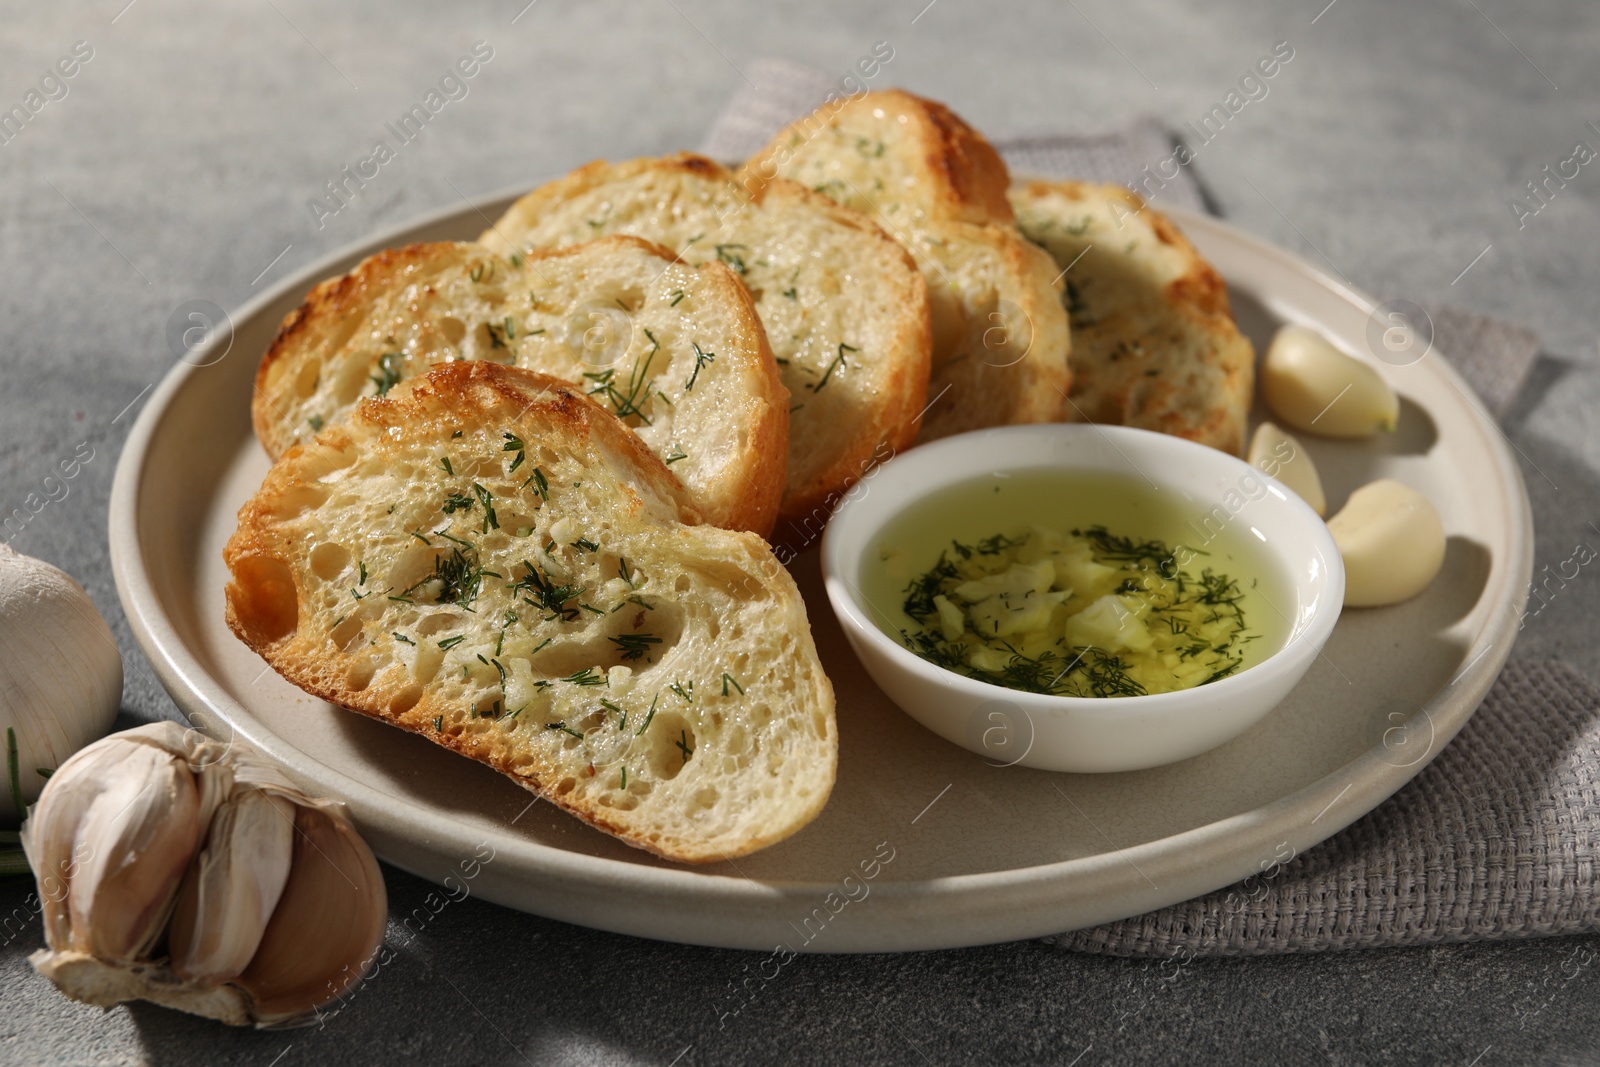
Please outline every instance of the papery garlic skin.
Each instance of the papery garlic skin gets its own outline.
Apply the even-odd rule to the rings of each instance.
[[[172,723],[159,723],[104,738],[70,758],[49,782],[23,831],[23,844],[38,877],[48,948],[34,954],[29,962],[70,997],[103,1006],[140,998],[238,1025],[289,1026],[313,1021],[317,1010],[342,995],[372,967],[388,922],[386,893],[378,863],[336,802],[306,796],[274,767],[242,744],[224,745]],[[171,959],[154,955],[165,946]]]
[[[1395,430],[1400,408],[1397,395],[1374,367],[1338,350],[1319,333],[1303,326],[1288,325],[1279,329],[1268,348],[1259,375],[1259,394],[1278,419],[1297,430],[1332,438],[1363,438]]]
[[[122,659],[110,629],[81,585],[59,569],[0,544],[0,677],[0,747],[6,743],[6,728],[15,730],[18,753],[18,785],[24,805],[36,801],[46,782],[37,769],[55,770],[75,752],[108,732],[119,708],[123,684]],[[16,810],[4,764],[0,761],[0,823],[14,824],[26,814]]]
[[[45,909],[47,943],[53,948],[80,951],[110,961],[131,961],[147,955],[164,930],[181,880],[223,790],[213,783],[232,774],[218,763],[192,771],[188,762],[192,750],[186,730],[170,721],[107,737],[72,756],[59,767],[23,829],[22,842],[39,881]]]
[[[305,806],[295,810],[295,855],[290,877],[264,935],[261,948],[235,983],[251,995],[255,1017],[260,1025],[289,1026],[303,1023],[309,1006],[317,1008],[345,996],[362,977],[382,942],[388,919],[381,871],[374,856],[347,821],[329,809]],[[375,898],[383,907],[353,907],[350,902]]]
[[[1343,558],[1346,576],[1344,605],[1351,607],[1385,606],[1402,602],[1420,593],[1440,573],[1446,549],[1446,536],[1441,518],[1431,502],[1420,492],[1397,481],[1385,479],[1367,484],[1353,492],[1340,512],[1328,520],[1328,527]]]
[[[173,971],[182,978],[214,985],[238,977],[255,957],[268,922],[288,881],[293,854],[295,804],[259,790],[244,790],[214,816],[205,844],[185,878],[174,913],[169,942]]]
[[[168,920],[179,882],[192,857],[202,829],[199,793],[191,774],[181,761],[155,746],[125,743],[114,775],[91,780],[80,779],[71,760],[58,773],[63,779],[57,790],[101,787],[76,828],[74,844],[86,857],[69,883],[70,947],[110,961],[131,961],[148,955]],[[42,832],[50,832],[50,807],[42,801],[38,815]]]

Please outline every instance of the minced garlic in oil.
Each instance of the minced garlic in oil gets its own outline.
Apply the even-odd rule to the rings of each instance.
[[[1239,582],[1206,566],[1196,573],[1178,568],[1173,553],[1159,541],[1135,542],[1097,527],[1063,533],[1037,527],[1014,538],[998,534],[970,545],[953,541],[934,566],[906,586],[903,611],[922,626],[900,631],[906,646],[927,660],[977,679],[1025,691],[1074,696],[1129,696],[1191,688],[1228,676],[1245,665],[1245,648],[1260,635],[1249,630]]]
[[[903,514],[882,531],[871,550],[865,589],[880,627],[924,659],[971,678],[1018,690],[1067,696],[1108,697],[1163,693],[1205,685],[1241,671],[1275,652],[1288,625],[1284,607],[1267,595],[1281,585],[1249,537],[1247,521],[1221,528],[1184,520],[1193,505],[1143,484],[1096,474],[1026,473],[952,486]]]

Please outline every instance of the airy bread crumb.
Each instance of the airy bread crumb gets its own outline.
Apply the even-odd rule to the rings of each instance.
[[[700,863],[741,855],[792,835],[822,809],[834,780],[838,749],[832,688],[820,665],[799,590],[760,537],[701,524],[691,498],[656,455],[607,410],[556,378],[482,360],[448,363],[360,404],[348,417],[284,453],[241,514],[227,548],[226,616],[233,631],[283,676],[309,693],[411,731],[486,764],[605,832],[669,859]]]

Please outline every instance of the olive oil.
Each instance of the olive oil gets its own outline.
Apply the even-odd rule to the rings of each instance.
[[[957,483],[927,497],[889,522],[867,548],[861,591],[877,626],[917,654],[959,673],[1013,688],[1064,695],[1120,696],[1170,691],[1220,679],[1258,663],[1282,647],[1294,609],[1288,584],[1250,530],[1248,507],[1232,513],[1139,480],[1097,472],[1035,470],[990,475]]]

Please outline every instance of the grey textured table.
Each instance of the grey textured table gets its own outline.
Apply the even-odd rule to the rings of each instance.
[[[1291,41],[1296,59],[1200,155],[1196,166],[1217,211],[1238,225],[1331,266],[1378,296],[1456,303],[1539,329],[1546,349],[1508,423],[1535,506],[1539,565],[1564,561],[1579,541],[1600,546],[1600,396],[1593,287],[1600,269],[1600,170],[1591,165],[1520,221],[1511,200],[1582,141],[1600,147],[1600,11],[1574,0],[1519,11],[1505,0],[1223,2],[1187,7],[1158,0],[979,5],[967,0],[912,0],[869,10],[837,0],[751,9],[707,0],[351,4],[338,12],[305,0],[219,5],[183,0],[110,0],[98,4],[10,5],[0,21],[0,110],[9,110],[79,40],[94,54],[0,151],[0,514],[7,514],[84,440],[95,457],[11,542],[76,574],[111,621],[130,665],[123,707],[132,720],[175,714],[141,658],[118,608],[105,551],[106,504],[115,459],[145,390],[171,365],[166,322],[183,301],[202,298],[230,308],[326,251],[460,198],[552,177],[594,156],[620,158],[695,146],[751,56],[778,53],[842,74],[881,40],[895,51],[879,79],[947,100],[993,136],[1110,128],[1151,113],[1176,126],[1209,110],[1275,41]],[[739,1016],[719,1025],[718,1006],[753,957],[590,932],[470,900],[447,907],[415,937],[391,926],[398,958],[322,1028],[281,1034],[238,1032],[144,1005],[105,1013],[66,1002],[27,968],[38,925],[0,934],[0,1060],[9,1063],[422,1063],[1007,1062],[1600,1063],[1600,937],[1284,958],[1192,962],[1181,968],[1069,954],[1034,942],[922,955],[797,959]],[[467,88],[335,215],[307,205],[480,39],[495,53]],[[1587,570],[1525,626],[1515,656],[1559,656],[1595,677],[1600,639],[1600,582]],[[429,886],[388,870],[395,915],[419,906]],[[24,905],[26,885],[0,884],[0,916]]]

